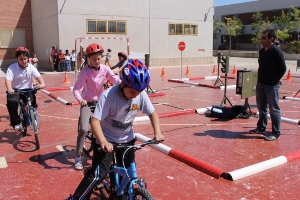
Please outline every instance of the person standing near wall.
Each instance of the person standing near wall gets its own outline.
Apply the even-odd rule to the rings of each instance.
[[[277,140],[280,136],[281,132],[280,127],[281,119],[281,115],[279,105],[279,98],[280,80],[286,72],[286,66],[283,53],[273,42],[276,38],[275,30],[269,29],[262,32],[261,41],[263,48],[259,52],[259,56],[258,81],[256,87],[256,97],[257,107],[259,111],[259,119],[257,123],[257,128],[249,131],[249,133],[256,134],[256,133],[265,134],[266,129],[268,121],[268,105],[269,107],[272,125],[272,133],[269,135],[265,135],[265,140],[270,141]]]
[[[38,68],[38,59],[36,54],[34,54],[36,53],[32,54],[31,63],[37,70]]]
[[[65,56],[63,52],[61,51],[63,50],[60,50],[58,55],[59,59],[59,61],[60,67],[62,72],[66,71],[65,62]]]
[[[56,46],[52,46],[51,55],[50,53],[49,60],[49,65],[51,66],[51,70],[54,71],[56,71],[54,67],[55,61],[54,63],[55,55],[57,52],[56,48],[54,47]]]
[[[71,70],[71,55],[69,54],[69,50],[66,50],[65,53],[65,65],[66,71],[70,72]]]
[[[76,68],[75,63],[76,65],[76,55],[75,50],[72,50],[70,57],[71,61],[71,70],[77,71]]]

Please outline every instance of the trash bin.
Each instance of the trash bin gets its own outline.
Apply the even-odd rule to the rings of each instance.
[[[300,59],[297,60],[297,63],[296,72],[299,67],[300,70]]]
[[[150,54],[145,54],[145,64],[149,69],[149,64]]]

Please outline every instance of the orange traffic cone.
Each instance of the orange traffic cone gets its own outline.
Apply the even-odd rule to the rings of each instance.
[[[65,83],[70,83],[68,79],[67,73],[65,72],[64,84]]]
[[[233,74],[237,74],[236,67],[235,65],[232,73]]]
[[[187,67],[185,75],[189,75],[190,73],[188,66]]]
[[[290,73],[290,69],[289,68],[287,78],[284,80],[292,80]]]
[[[216,73],[217,71],[216,70],[216,66],[215,64],[212,72],[212,73]]]
[[[161,76],[166,76],[164,69],[164,67],[163,67]]]

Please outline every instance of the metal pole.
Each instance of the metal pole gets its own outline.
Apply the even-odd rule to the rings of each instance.
[[[181,80],[182,78],[182,50],[181,52]]]

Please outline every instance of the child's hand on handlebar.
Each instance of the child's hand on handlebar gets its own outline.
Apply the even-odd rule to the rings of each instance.
[[[81,100],[80,103],[81,106],[86,106],[87,105],[87,101],[85,100]]]
[[[160,135],[156,135],[153,139],[154,139],[159,142],[163,142],[164,141],[164,137],[161,133]]]
[[[40,83],[39,88],[45,88],[45,84],[41,84]]]
[[[8,89],[7,92],[9,94],[13,94],[14,92],[14,90],[12,89]]]
[[[101,143],[100,145],[103,151],[106,152],[112,152],[113,148],[113,145],[110,143],[106,141],[106,142]]]

